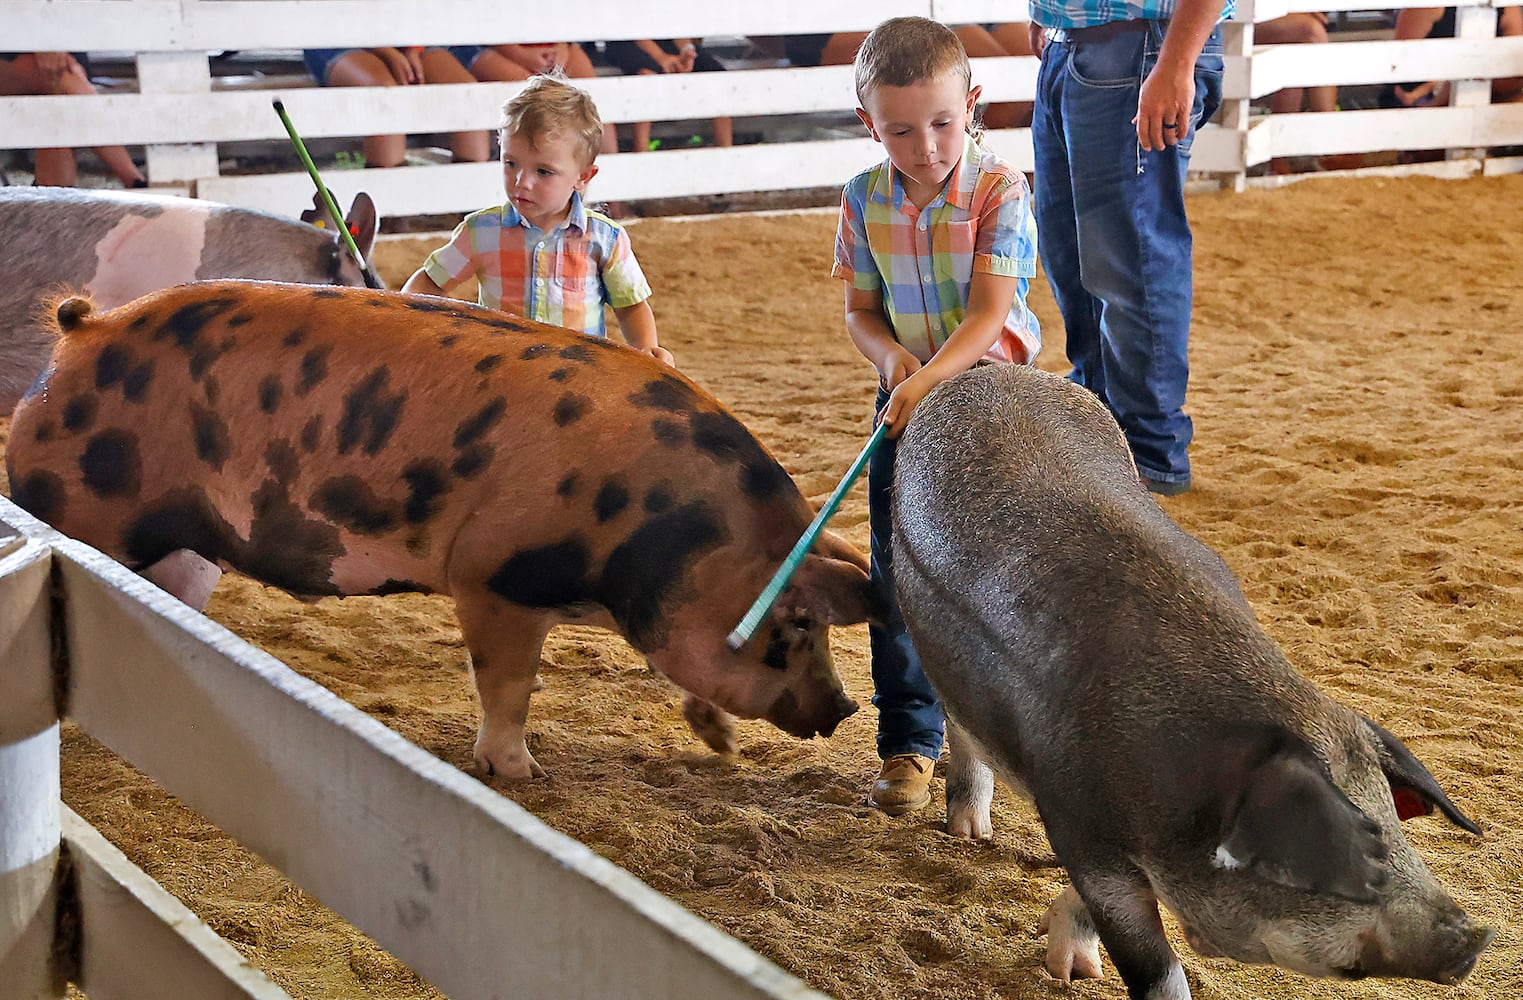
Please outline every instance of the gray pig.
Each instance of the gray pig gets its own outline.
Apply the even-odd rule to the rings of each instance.
[[[1203,956],[1275,964],[1310,976],[1422,978],[1448,984],[1465,978],[1496,932],[1474,923],[1438,885],[1402,835],[1399,816],[1440,811],[1461,828],[1480,834],[1397,737],[1321,693],[1295,671],[1261,627],[1230,571],[1215,553],[1176,526],[1140,484],[1125,441],[1110,414],[1087,390],[1038,369],[1009,365],[981,367],[939,387],[919,406],[900,443],[894,498],[896,587],[909,630],[947,710],[951,748],[947,785],[948,832],[986,839],[994,772],[1036,805],[1053,849],[1073,883],[1047,911],[1048,969],[1059,979],[1100,976],[1099,942],[1103,942],[1133,998],[1188,1000],[1190,987],[1159,921],[1160,901],[1177,916],[1188,943]]]
[[[360,270],[333,230],[266,213],[186,198],[64,188],[0,188],[0,243],[8,262],[0,288],[0,417],[10,414],[24,391],[41,371],[53,342],[46,299],[63,291],[88,293],[98,309],[110,309],[161,288],[208,278],[247,278],[317,284],[363,285]],[[362,193],[355,199],[346,220],[363,255],[368,256],[379,224],[371,198]],[[316,212],[306,212],[302,219],[320,218]]]

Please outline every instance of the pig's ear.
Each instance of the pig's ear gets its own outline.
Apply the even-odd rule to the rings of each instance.
[[[1363,903],[1374,902],[1388,877],[1385,864],[1389,853],[1378,824],[1365,815],[1333,783],[1319,762],[1305,749],[1288,748],[1276,753],[1245,775],[1245,786],[1235,807],[1224,817],[1224,835],[1213,862],[1228,870],[1245,869],[1271,882]]]
[[[811,553],[807,555],[779,600],[780,604],[832,625],[847,625],[867,621],[879,621],[883,618],[866,570],[854,562]]]
[[[852,563],[865,572],[869,571],[869,559],[858,548],[839,536],[827,530],[819,533],[811,551],[820,555]]]
[[[378,231],[379,221],[374,203],[367,193],[361,191],[355,198],[346,217],[345,222],[355,240],[361,256],[368,261],[370,257],[373,243]]]
[[[1403,820],[1421,815],[1429,815],[1437,808],[1454,824],[1473,834],[1482,835],[1481,829],[1460,811],[1446,795],[1426,768],[1397,737],[1370,719],[1361,717],[1375,738],[1375,748],[1383,771],[1390,785],[1399,818]]]
[[[313,194],[313,208],[301,212],[299,217],[302,222],[323,227],[327,226],[328,214],[320,192]]]

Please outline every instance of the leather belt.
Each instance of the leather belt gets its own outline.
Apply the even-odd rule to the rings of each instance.
[[[1045,33],[1048,42],[1102,42],[1122,34],[1146,31],[1152,22],[1146,19],[1127,19],[1107,22],[1099,25],[1076,29],[1046,28]]]

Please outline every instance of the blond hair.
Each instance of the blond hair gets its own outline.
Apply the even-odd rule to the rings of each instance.
[[[595,161],[601,146],[603,124],[594,102],[586,92],[574,86],[558,70],[554,73],[533,76],[517,95],[504,104],[499,128],[501,148],[506,151],[509,135],[524,135],[536,148],[544,138],[557,133],[567,134],[575,140],[583,167]]]
[[[884,21],[872,30],[858,50],[853,63],[855,87],[859,104],[865,106],[868,95],[881,86],[902,87],[937,79],[949,72],[959,73],[966,89],[971,89],[971,67],[962,42],[950,28],[936,21],[921,17],[907,16]]]

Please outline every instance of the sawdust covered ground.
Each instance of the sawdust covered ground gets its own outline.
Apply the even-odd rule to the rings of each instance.
[[[1523,177],[1467,181],[1325,179],[1279,191],[1194,197],[1198,294],[1191,405],[1197,423],[1196,490],[1164,505],[1181,524],[1221,552],[1241,580],[1265,627],[1318,684],[1401,735],[1488,835],[1477,841],[1431,817],[1410,822],[1406,833],[1459,902],[1501,933],[1463,988],[1388,982],[1330,983],[1185,955],[1196,997],[1498,998],[1523,995],[1523,697],[1523,277]],[[803,743],[748,722],[735,761],[715,760],[683,727],[675,693],[615,636],[570,628],[552,635],[531,721],[531,748],[553,777],[508,791],[516,801],[828,993],[841,998],[1123,998],[1118,979],[1068,988],[1046,977],[1034,924],[1064,882],[1031,810],[1000,790],[992,846],[953,841],[940,832],[942,796],[920,815],[890,821],[859,802],[875,770],[870,707],[824,742]],[[839,285],[826,276],[834,219],[809,216],[642,222],[632,236],[654,287],[662,336],[685,370],[730,404],[818,502],[829,492],[867,435],[872,377],[841,331]],[[65,744],[65,798],[296,997],[416,997],[436,995],[410,972],[114,758],[76,733]],[[459,636],[445,598],[331,599],[311,607],[232,575],[218,587],[209,614],[459,768],[468,768],[476,718]],[[837,632],[836,657],[850,693],[865,703],[870,693],[864,628]],[[386,244],[376,258],[395,286],[432,246],[416,240]],[[1042,366],[1062,370],[1061,332],[1044,282],[1032,294],[1048,333]],[[834,526],[865,546],[865,504],[859,486]]]

